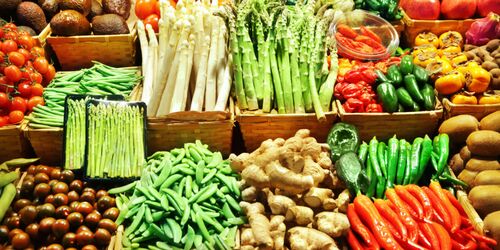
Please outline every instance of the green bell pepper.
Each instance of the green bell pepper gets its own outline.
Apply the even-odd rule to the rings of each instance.
[[[350,124],[340,122],[335,124],[330,131],[327,138],[327,142],[330,148],[331,153],[331,157],[334,162],[340,159],[342,155],[348,152],[357,152],[358,148],[360,144],[360,139],[358,131],[356,127]]]
[[[389,112],[389,113],[396,112],[398,109],[398,99],[396,93],[395,87],[391,84],[387,83],[381,83],[377,88],[377,94],[382,104],[384,111]]]
[[[411,74],[404,76],[404,82],[406,90],[408,91],[413,100],[414,100],[418,103],[422,103],[425,101],[424,100],[417,83],[416,80],[415,76]]]
[[[375,69],[375,72],[377,76],[377,83],[389,82],[390,81],[385,74],[381,71],[377,69],[376,71]]]
[[[392,65],[394,66],[390,66],[387,70],[387,77],[391,82],[394,86],[398,87],[402,84],[403,78],[398,66],[396,65]]]
[[[425,84],[421,91],[424,101],[424,106],[425,110],[433,110],[435,109],[436,99],[434,89],[430,84]]]
[[[413,59],[411,55],[406,55],[404,56],[403,56],[400,63],[399,68],[402,74],[406,76],[407,75],[412,73],[414,68]]]
[[[408,92],[404,87],[401,87],[397,89],[396,92],[398,98],[398,102],[405,108],[410,111],[419,111],[420,109],[417,103],[415,103]]]

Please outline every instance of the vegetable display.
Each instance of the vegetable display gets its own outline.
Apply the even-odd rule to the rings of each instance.
[[[472,18],[477,14],[478,16],[485,17],[491,12],[499,14],[500,6],[497,1],[485,0],[444,0],[440,1],[436,0],[400,0],[400,6],[410,18],[420,20],[437,20],[441,17],[445,20],[459,20]]]
[[[24,249],[45,247],[49,249],[77,248],[84,249],[100,249],[108,247],[112,236],[118,227],[115,223],[119,212],[116,206],[115,198],[108,195],[107,191],[101,189],[97,191],[93,188],[87,187],[85,183],[77,179],[72,171],[43,165],[32,165],[27,168],[27,173],[19,184],[19,196],[15,196],[16,190],[14,186],[12,198],[16,197],[13,203],[11,211],[6,215],[0,228],[0,243],[15,249]]]
[[[87,104],[86,121],[87,138],[86,149],[86,176],[93,178],[128,178],[141,176],[142,170],[145,163],[145,107],[133,103],[95,100]],[[84,131],[74,131],[81,134]],[[82,146],[75,143],[73,146]]]
[[[399,1],[397,0],[381,1],[383,0],[355,0],[355,9],[362,9],[367,10],[389,21],[393,21],[398,20],[402,18],[402,13],[398,6],[399,6]]]
[[[142,66],[145,78],[142,99],[148,106],[148,115],[152,117],[164,116],[174,112],[187,111],[225,111],[229,96],[232,80],[231,67],[233,59],[229,56],[228,45],[229,34],[226,23],[235,17],[230,6],[225,5],[218,7],[216,0],[214,5],[206,1],[187,1],[176,4],[175,8],[166,1],[160,1],[161,17],[158,24],[159,28],[158,40],[151,26],[141,21],[137,23],[138,33],[142,51]]]
[[[0,26],[0,66],[0,127],[10,124],[19,124],[24,118],[25,114],[31,113],[34,107],[40,105],[44,105],[43,94],[43,88],[47,83],[51,81],[55,74],[55,68],[46,60],[44,49],[39,46],[37,41],[29,34],[22,30],[13,23],[7,23]]]
[[[263,142],[259,148],[253,152],[230,156],[231,168],[241,174],[244,189],[241,194],[243,202],[239,203],[248,219],[248,225],[241,229],[241,249],[251,249],[258,247],[273,249],[302,249],[307,246],[312,249],[340,249],[334,239],[347,234],[349,223],[345,214],[349,200],[349,191],[345,190],[339,193],[335,200],[334,192],[343,190],[336,176],[329,169],[333,167],[328,153],[314,138],[309,136],[309,130],[298,130],[295,136],[287,139],[278,138],[274,140],[269,139]]]
[[[345,24],[341,23],[336,26],[337,31],[335,34],[335,38],[337,43],[357,52],[370,55],[371,54],[378,54],[386,52],[388,50],[384,46],[380,37],[376,33],[372,31],[368,28],[364,26],[360,26],[359,31],[357,31],[349,26]]]
[[[241,194],[238,179],[238,175],[233,172],[227,160],[223,160],[221,153],[209,151],[208,146],[198,141],[194,143],[186,143],[183,148],[157,152],[148,158],[147,166],[142,173],[141,179],[124,186],[109,190],[109,194],[117,194],[117,205],[120,210],[120,214],[116,222],[127,226],[124,232],[123,243],[124,247],[147,247],[155,249],[166,249],[174,247],[189,249],[197,248],[216,249],[230,249],[236,245],[235,240],[238,226],[246,222],[245,218],[241,216],[241,209],[238,203]]]
[[[474,231],[471,222],[456,198],[448,190],[442,189],[439,183],[432,181],[428,187],[422,187],[412,184],[404,186],[396,186],[385,191],[388,200],[377,199],[373,201],[365,195],[358,195],[354,200],[353,204],[349,204],[347,212],[349,220],[352,225],[347,238],[349,245],[352,249],[380,248],[389,249],[490,249],[498,244],[494,239],[479,234]]]
[[[64,105],[66,96],[73,94],[98,95],[118,95],[129,96],[136,84],[141,80],[141,76],[137,75],[137,70],[133,69],[114,68],[97,62],[95,62],[93,67],[79,71],[59,73],[47,87],[43,95],[46,105],[44,106],[37,106],[33,108],[34,111],[28,118],[30,128],[52,128],[63,127],[64,123]]]

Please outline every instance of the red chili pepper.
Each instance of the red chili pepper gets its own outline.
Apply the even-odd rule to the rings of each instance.
[[[381,218],[382,220],[385,224],[393,236],[398,239],[402,239],[402,237],[398,231],[386,218],[383,217]]]
[[[373,202],[378,211],[381,215],[383,217],[393,224],[391,225],[393,225],[398,231],[403,241],[406,241],[408,236],[408,232],[405,226],[399,218],[397,214],[391,209],[385,200],[379,199],[377,199]]]
[[[419,219],[418,213],[414,210],[404,201],[399,196],[393,188],[386,190],[386,197],[395,204],[398,208],[402,208],[406,210],[413,218]]]
[[[367,196],[363,195],[358,195],[354,200],[354,206],[356,211],[359,215],[362,221],[366,223],[371,230],[381,247],[387,250],[396,249],[403,249],[396,241],[387,227],[383,221],[382,218],[375,207],[371,201]]]
[[[366,245],[374,247],[376,249],[380,249],[380,247],[378,243],[373,235],[370,231],[362,222],[355,210],[354,204],[350,203],[352,204],[349,204],[347,210],[347,214],[351,227],[352,230],[358,234],[361,238],[361,239]]]
[[[405,186],[406,190],[419,200],[421,205],[422,205],[424,213],[425,213],[424,218],[430,221],[432,218],[434,213],[430,199],[420,187],[414,184],[410,184],[410,185]]]
[[[369,29],[364,26],[361,26],[360,29],[362,35],[369,37],[374,40],[378,43],[382,43],[382,41],[380,37],[375,33]]]
[[[382,44],[377,42],[371,38],[367,36],[359,35],[361,36],[357,36],[354,40],[357,42],[360,42],[365,44],[372,48],[377,52],[384,52],[386,49]]]
[[[353,233],[351,229],[349,229],[347,235],[347,239],[350,249],[357,250],[363,250],[365,249],[361,244],[354,233]]]
[[[432,180],[429,186],[430,188],[442,202],[448,213],[450,215],[451,227],[450,229],[452,233],[456,232],[460,227],[461,220],[459,211],[454,207],[448,198],[438,182]]]
[[[432,246],[429,240],[425,235],[422,230],[419,230],[418,233],[418,243],[424,247],[429,248],[427,249],[432,249]]]
[[[422,187],[422,188],[427,195],[431,201],[432,205],[438,216],[442,219],[443,223],[440,224],[442,224],[447,228],[451,228],[451,219],[449,213],[446,209],[442,201],[436,196],[432,190],[427,187]]]
[[[346,99],[353,98],[357,98],[362,94],[361,89],[362,88],[360,85],[353,83],[352,84],[348,84],[341,90],[342,92],[343,97]]]
[[[452,249],[455,250],[476,250],[478,247],[477,243],[471,240],[468,241],[465,245],[458,242],[453,239],[451,241],[452,245]]]
[[[370,105],[369,103],[367,107],[366,108],[366,112],[368,112],[379,113],[383,111],[383,109],[381,105],[380,104],[372,103]]]
[[[419,222],[418,225],[421,233],[422,232],[424,234],[430,243],[431,247],[431,249],[435,250],[439,250],[440,248],[439,240],[434,231],[432,227],[429,223],[423,222]]]
[[[434,222],[430,225],[432,226],[435,233],[438,237],[440,245],[440,249],[443,250],[451,250],[452,246],[451,239],[449,234],[444,227],[437,223]]]
[[[363,102],[356,98],[350,98],[344,103],[348,108],[354,110],[351,112],[364,112],[364,106]]]
[[[427,250],[430,249],[422,246],[421,246],[415,242],[411,241],[404,241],[397,239],[398,243],[403,246],[405,250]]]
[[[466,216],[461,216],[461,224],[462,228],[469,228],[469,226],[472,230],[472,224],[469,218],[465,217]]]
[[[461,216],[467,216],[466,212],[465,211],[461,205],[458,200],[450,191],[446,190],[444,190],[445,193],[452,204],[458,211],[459,212]]]
[[[417,218],[421,220],[422,220],[424,216],[424,212],[422,206],[417,199],[413,196],[411,194],[407,189],[400,185],[396,185],[395,188],[396,194],[405,202],[412,208],[412,210],[416,212],[418,217]]]
[[[490,250],[493,249],[484,242],[478,242],[478,250]]]
[[[418,226],[416,222],[405,208],[394,204],[392,202],[388,202],[388,204],[391,208],[392,210],[396,212],[399,218],[406,227],[408,232],[408,239],[412,241],[416,241],[418,236]],[[393,188],[392,191],[388,191],[390,192],[394,192]],[[386,197],[387,195],[387,189],[386,191]]]
[[[445,223],[443,219],[437,212],[435,209],[433,209],[434,221],[437,221],[439,224],[444,225]]]
[[[482,235],[481,235],[474,231],[472,231],[471,230],[470,235],[478,241],[480,242],[484,242],[489,245],[492,246],[496,246],[497,244],[496,240],[493,239],[489,237]]]
[[[343,24],[340,24],[336,27],[338,32],[339,32],[346,37],[354,39],[355,38],[358,36],[358,33],[353,29],[347,25]]]

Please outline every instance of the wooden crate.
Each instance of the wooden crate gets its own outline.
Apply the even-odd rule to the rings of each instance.
[[[28,157],[31,156],[29,152],[30,147],[29,145],[29,141],[25,138],[21,132],[21,127],[25,126],[25,123],[18,125],[8,125],[0,128],[0,163],[9,160],[16,158]]]
[[[242,112],[236,107],[236,120],[239,125],[243,139],[244,146],[248,152],[254,151],[256,149],[260,146],[262,142],[268,139],[283,138],[288,138],[294,136],[297,130],[302,129],[309,129],[311,132],[311,136],[315,137],[320,142],[325,142],[329,131],[332,126],[337,119],[337,110],[334,104],[332,106],[332,111],[326,113],[326,121],[319,122],[315,114],[316,113],[298,114],[259,114],[244,112]]]
[[[445,109],[445,118],[447,119],[454,116],[465,114],[473,115],[479,120],[487,115],[500,110],[500,104],[478,104],[474,105],[470,104],[456,104],[452,103],[449,99],[445,98],[443,100],[443,105]]]
[[[355,125],[358,129],[362,140],[369,141],[375,135],[379,141],[384,141],[396,134],[398,138],[404,138],[409,140],[419,136],[424,136],[425,134],[432,135],[436,133],[439,123],[443,116],[443,109],[441,103],[437,100],[436,110],[430,111],[409,112],[381,113],[347,113],[342,106],[341,103],[337,100],[337,107],[341,121]]]
[[[66,37],[49,35],[47,38],[48,43],[56,55],[59,62],[63,70],[78,70],[82,68],[86,68],[92,66],[92,61],[98,61],[105,64],[116,67],[123,67],[135,65],[136,59],[136,42],[137,38],[135,26],[131,26],[129,34],[111,35],[91,35]]]
[[[419,34],[423,32],[432,32],[438,36],[443,33],[449,31],[456,31],[462,34],[465,40],[465,34],[475,20],[476,19],[456,20],[416,20],[412,19],[404,13],[403,17],[403,21],[406,27],[404,31],[403,41],[407,46],[413,47],[415,38]]]
[[[209,145],[209,150],[221,152],[224,156],[228,156],[231,152],[232,146],[232,139],[234,123],[234,103],[230,101],[229,110],[225,112],[198,112],[192,111],[178,112],[170,114],[165,117],[157,118],[148,118],[148,155],[158,151],[164,151],[182,147],[184,143],[194,142],[196,140],[201,140],[202,143]]]
[[[25,126],[22,130],[23,135],[28,139],[32,146],[36,155],[40,158],[40,162],[43,164],[55,166],[59,166],[62,164],[63,142],[63,128],[39,129],[35,129]]]

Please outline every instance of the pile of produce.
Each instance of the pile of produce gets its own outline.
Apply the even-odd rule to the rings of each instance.
[[[382,40],[379,35],[374,32],[368,28],[364,26],[359,26],[359,32],[347,25],[348,24],[341,23],[336,26],[336,30],[335,37],[337,43],[345,47],[350,50],[366,55],[381,54],[386,52],[387,48],[382,44]],[[340,53],[341,56],[348,57],[342,53]]]
[[[399,0],[390,0],[386,1],[380,0],[355,0],[355,9],[362,9],[367,10],[375,14],[380,16],[388,21],[393,21],[401,19],[403,15],[399,7]]]
[[[338,249],[335,239],[345,235],[349,227],[349,222],[345,214],[349,200],[349,192],[345,190],[339,193],[336,200],[333,193],[342,190],[342,186],[337,178],[329,169],[333,167],[328,152],[314,138],[309,136],[309,130],[298,130],[295,136],[286,140],[281,138],[264,141],[258,149],[251,153],[243,153],[238,156],[230,155],[231,168],[240,173],[244,184],[242,194],[243,201],[240,205],[248,219],[248,224],[241,229],[241,249],[253,249],[257,248],[274,249]]]
[[[144,27],[148,25],[146,24],[150,24],[155,32],[159,32],[159,27],[158,23],[160,18],[160,0],[139,0],[135,2],[134,8],[136,16],[144,23]],[[170,5],[175,8],[177,2],[173,0],[168,0]]]
[[[484,69],[490,73],[491,79],[489,88],[493,90],[500,90],[500,39],[493,39],[486,44],[482,46],[478,47],[471,45],[465,45],[464,51],[464,55],[467,56],[467,59],[475,62],[479,65]]]
[[[0,223],[8,211],[11,204],[17,194],[16,186],[14,184],[20,176],[19,168],[20,168],[33,163],[37,161],[37,158],[33,159],[28,159],[20,158],[7,161],[0,164],[0,189],[1,193],[0,198],[0,204],[2,204],[0,208]],[[11,169],[15,169],[15,171],[10,171]]]
[[[491,12],[499,14],[500,12],[500,4],[495,0],[417,0],[401,0],[399,4],[410,18],[420,20],[436,20],[440,18],[445,20],[466,19],[474,17],[475,15],[483,17],[487,16]]]
[[[8,124],[18,124],[24,119],[24,115],[30,113],[36,105],[45,104],[42,97],[43,91],[43,87],[54,78],[55,72],[54,66],[50,64],[45,57],[45,51],[37,45],[38,41],[34,39],[31,35],[20,29],[12,23],[8,23],[0,26],[0,128]]]
[[[239,107],[243,110],[255,110],[260,109],[266,113],[276,109],[278,113],[301,113],[315,111],[318,119],[325,120],[325,114],[330,108],[337,71],[337,58],[335,40],[326,34],[329,24],[340,10],[348,11],[353,5],[343,5],[342,0],[327,4],[315,12],[315,1],[298,1],[292,5],[285,5],[283,1],[268,1],[253,0],[242,2],[238,7],[236,21],[230,23],[230,39],[234,68],[235,92]],[[332,9],[327,9],[331,5]]]
[[[138,74],[136,69],[129,69],[115,68],[96,62],[94,66],[88,69],[83,69],[79,71],[72,72],[58,73],[51,83],[47,87],[43,94],[46,106],[37,106],[33,108],[34,112],[27,118],[30,120],[29,125],[32,128],[46,128],[63,127],[64,123],[64,112],[65,98],[69,95],[75,94],[94,95],[116,95],[129,96],[136,84],[142,79]]]
[[[219,7],[210,5],[208,1],[191,1],[179,2],[175,8],[164,1],[160,1],[161,15],[159,22],[159,32],[158,40],[152,27],[139,20],[137,24],[142,53],[142,66],[145,78],[142,99],[148,106],[148,115],[152,117],[164,116],[174,112],[187,111],[225,111],[227,104],[232,80],[231,61],[227,47],[229,35],[226,23],[227,19],[233,19],[233,12],[229,6],[225,5]]]
[[[69,146],[77,146],[81,147],[86,145],[86,175],[92,178],[128,178],[141,176],[142,171],[145,163],[145,137],[146,130],[145,107],[134,103],[94,100],[87,103],[86,122],[85,130],[81,130],[75,129],[75,134],[87,132],[88,143],[83,145],[74,144]],[[79,155],[73,155],[66,153],[66,157],[71,157]],[[81,126],[79,123],[74,125]]]
[[[236,244],[236,236],[238,225],[245,223],[245,218],[240,216],[241,207],[237,204],[240,199],[240,189],[236,174],[232,170],[227,160],[223,160],[221,153],[209,151],[208,146],[198,141],[194,143],[186,143],[183,148],[174,149],[168,152],[164,151],[157,152],[148,158],[147,166],[143,172],[141,179],[119,188],[108,190],[112,194],[118,194],[117,203],[120,213],[116,223],[121,224],[126,224],[123,240],[123,247],[158,249],[182,248],[187,249],[232,249]]]
[[[115,204],[115,199],[109,196],[105,190],[94,190],[81,181],[76,179],[72,171],[40,165],[36,166],[32,165],[27,170],[27,174],[21,182],[19,195],[14,202],[12,208],[6,215],[3,223],[0,227],[0,244],[6,244],[15,249],[38,249],[43,246],[49,249],[77,248],[84,249],[94,249],[107,247],[113,234],[114,234],[118,226],[113,222],[117,219],[119,212]],[[14,197],[16,193],[15,187],[11,195]]]
[[[439,183],[432,181],[428,187],[420,187],[416,185],[398,186],[386,190],[385,194],[389,200],[376,199],[372,202],[367,196],[359,195],[354,199],[354,203],[349,205],[347,212],[351,227],[348,233],[347,240],[351,249],[359,250],[368,248],[399,249],[491,249],[498,244],[494,239],[487,237],[475,232],[470,221],[456,198],[448,190],[442,189]]]

